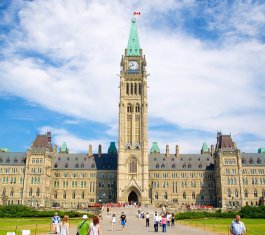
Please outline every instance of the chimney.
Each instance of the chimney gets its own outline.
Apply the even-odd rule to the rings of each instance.
[[[51,131],[47,131],[47,133],[48,143],[51,144]]]
[[[88,153],[88,157],[92,157],[92,145],[90,143]]]
[[[102,148],[101,144],[99,144],[98,149],[98,157],[101,157],[102,152]]]
[[[176,155],[175,153],[176,157],[179,157],[179,145],[176,145]]]
[[[211,148],[211,156],[214,157],[214,145],[212,143]]]
[[[58,145],[54,144],[53,149],[53,154],[56,155],[57,153],[57,146]]]
[[[166,145],[166,156],[168,159],[169,155],[169,145]]]

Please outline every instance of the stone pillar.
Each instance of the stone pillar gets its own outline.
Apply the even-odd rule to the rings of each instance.
[[[166,157],[168,158],[170,153],[169,152],[169,145],[166,145]]]
[[[211,156],[214,157],[214,145],[211,145]]]
[[[92,157],[92,145],[90,143],[88,153],[88,157]]]
[[[176,154],[175,152],[176,157],[179,157],[180,153],[179,155],[179,145],[176,145]]]

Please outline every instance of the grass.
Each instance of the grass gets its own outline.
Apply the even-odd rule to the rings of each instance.
[[[35,235],[46,233],[46,234],[52,231],[51,218],[0,218],[0,235],[6,235],[7,232],[15,232],[16,230],[16,235],[20,235],[22,234],[21,230],[31,230],[31,234],[33,235],[37,234]],[[70,226],[75,226],[82,220],[79,218],[75,218],[71,219],[70,217]]]
[[[205,218],[203,219],[183,220],[177,220],[176,223],[188,225],[200,228],[200,229],[213,231],[219,234],[226,235],[230,235],[229,230],[229,226],[234,218]],[[242,219],[247,229],[247,234],[250,235],[265,235],[265,219]]]

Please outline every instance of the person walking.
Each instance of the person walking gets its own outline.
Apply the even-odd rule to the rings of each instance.
[[[56,211],[52,219],[53,231],[55,234],[59,234],[60,230],[59,226],[60,228],[60,221],[61,223],[60,218],[61,217],[59,217],[57,212]]]
[[[149,216],[148,211],[145,216],[146,220],[146,227],[149,227],[150,218],[150,214]]]
[[[170,213],[166,213],[167,222],[167,226],[170,227],[171,219],[171,214]]]
[[[83,215],[82,217],[83,221],[80,222],[77,227],[77,231],[79,232],[79,235],[86,235],[88,234],[89,226],[88,217],[87,215]]]
[[[60,224],[60,235],[69,235],[69,225],[68,221],[69,217],[66,215],[64,215],[64,217],[61,223]]]
[[[113,213],[111,222],[112,224],[112,231],[115,229],[116,219],[115,213],[114,215]]]
[[[122,230],[123,230],[126,224],[127,220],[126,219],[126,215],[124,213],[123,211],[120,217],[120,221],[122,226]]]
[[[167,223],[167,219],[165,215],[163,215],[162,218],[162,232],[166,232]]]
[[[155,212],[154,217],[154,231],[157,232],[158,232],[158,231],[159,217],[157,213],[158,212]]]
[[[175,220],[175,216],[174,213],[172,213],[171,218],[171,225],[172,227],[176,224],[174,224]]]
[[[100,217],[96,216],[91,220],[94,221],[90,224],[89,229],[88,235],[102,235],[101,226],[100,228],[99,222],[99,218]]]
[[[246,233],[246,228],[244,224],[241,220],[240,215],[236,215],[235,218],[234,222],[233,220],[230,226],[230,231],[231,235],[245,235]]]

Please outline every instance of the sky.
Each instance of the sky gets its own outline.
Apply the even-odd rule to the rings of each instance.
[[[93,144],[93,152],[96,152],[99,144],[103,145],[103,152],[107,151],[110,141],[117,141],[118,134],[119,66],[122,54],[127,46],[133,9],[142,13],[136,18],[140,43],[147,60],[149,109],[149,149],[152,142],[157,141],[162,153],[168,143],[173,154],[176,143],[180,146],[180,153],[199,153],[203,142],[207,142],[208,146],[216,143],[216,133],[231,134],[241,152],[257,152],[258,148],[265,147],[265,72],[265,2],[256,0],[233,1],[229,0],[151,0],[134,1],[102,0],[48,0],[0,0],[0,147],[6,147],[14,151],[27,151],[36,135],[51,130],[53,143],[60,146],[65,140],[70,152],[86,152],[89,144]]]

